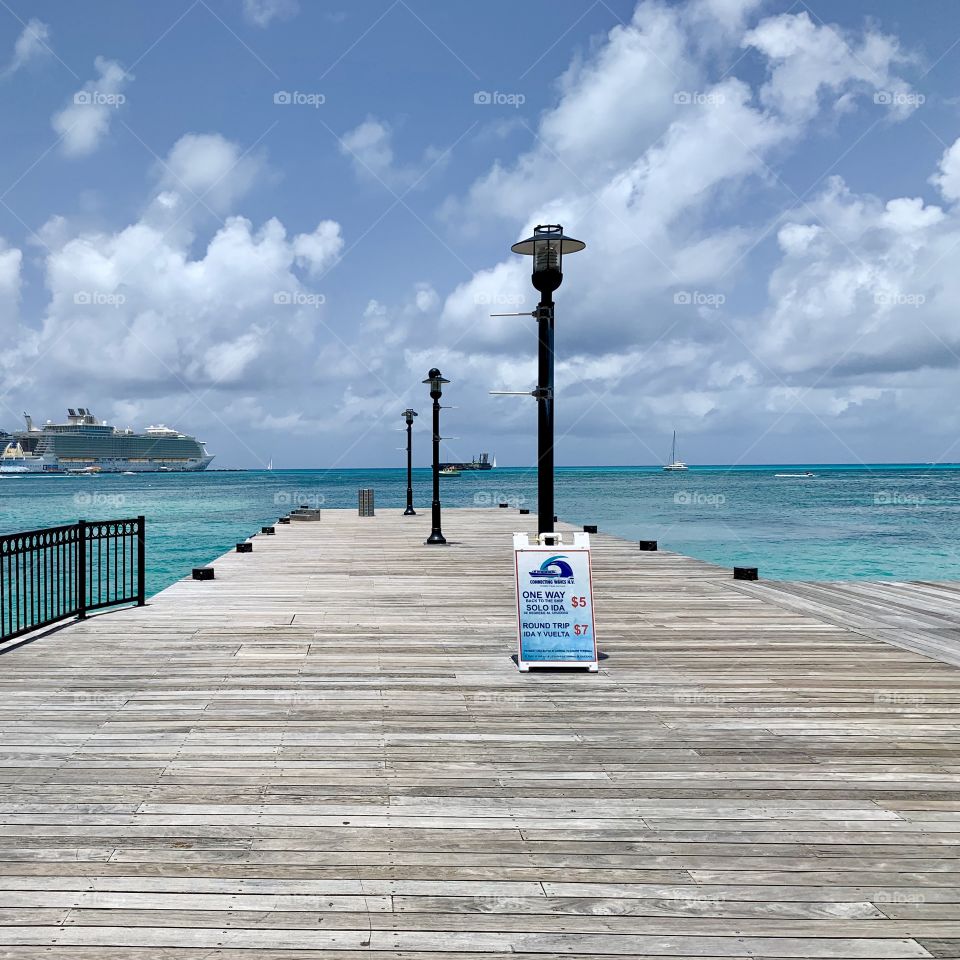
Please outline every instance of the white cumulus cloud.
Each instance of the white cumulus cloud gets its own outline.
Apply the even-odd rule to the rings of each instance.
[[[217,133],[207,134],[187,133],[176,142],[161,165],[159,204],[172,211],[180,211],[183,205],[196,204],[222,214],[232,209],[237,200],[248,192],[263,171],[264,161],[259,155],[245,151],[237,144]]]
[[[356,127],[345,133],[340,140],[340,152],[350,159],[355,173],[360,180],[379,182],[391,189],[399,190],[412,187],[422,179],[425,173],[445,164],[450,155],[430,145],[425,149],[420,160],[415,163],[399,163],[396,159],[393,145],[394,131],[391,125],[374,117],[369,117]]]
[[[51,51],[49,46],[50,30],[47,24],[36,18],[31,18],[25,25],[14,45],[14,49],[10,62],[3,72],[3,76],[10,76],[30,63],[50,56]]]
[[[879,94],[881,103],[887,103],[901,115],[913,110],[909,86],[892,71],[907,59],[901,51],[897,39],[872,30],[859,37],[847,38],[836,25],[815,24],[806,11],[766,18],[743,38],[743,46],[756,48],[767,57],[770,74],[760,93],[763,102],[786,115],[800,119],[810,118],[817,112],[821,96],[828,92],[838,99],[831,106],[847,109],[850,101],[843,96],[859,91]]]
[[[960,138],[946,149],[939,163],[938,170],[931,178],[931,182],[937,186],[944,198],[950,201],[960,200]]]
[[[61,149],[65,156],[72,158],[84,157],[95,152],[109,131],[111,121],[116,112],[125,103],[126,97],[123,91],[133,78],[117,62],[98,56],[95,61],[97,76],[74,93],[69,104],[52,117],[52,126],[61,138]]]
[[[299,5],[296,0],[243,0],[243,14],[246,21],[258,27],[265,28],[274,20],[285,20],[294,17],[299,11]]]

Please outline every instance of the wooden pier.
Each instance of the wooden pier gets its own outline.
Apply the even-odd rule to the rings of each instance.
[[[810,585],[734,582],[728,570],[603,535],[593,537],[600,674],[517,672],[510,533],[535,530],[535,517],[496,509],[444,511],[448,547],[424,547],[430,517],[324,511],[321,522],[292,524],[216,561],[215,581],[180,581],[147,604],[62,628],[0,657],[0,960],[195,960],[354,958],[425,960],[585,957],[960,958],[960,585]]]

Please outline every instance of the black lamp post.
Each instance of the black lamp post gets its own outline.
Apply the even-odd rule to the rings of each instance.
[[[414,419],[419,414],[414,410],[408,407],[402,414],[405,418],[407,434],[407,475],[406,508],[404,512],[404,516],[411,516],[416,515],[413,505],[412,476],[412,427]]]
[[[532,256],[532,284],[542,295],[535,315],[538,323],[538,384],[533,394],[538,402],[538,532],[543,533],[554,533],[554,305],[552,294],[562,283],[562,259],[564,254],[577,252],[585,248],[585,243],[564,235],[561,225],[537,225],[531,238],[511,245],[512,252]]]
[[[430,544],[443,544],[447,542],[441,531],[441,509],[439,487],[439,471],[440,429],[439,421],[440,415],[440,399],[442,395],[442,385],[451,382],[444,378],[438,368],[432,368],[423,383],[430,385],[430,393],[433,403],[433,471],[432,526],[431,534],[425,543]]]

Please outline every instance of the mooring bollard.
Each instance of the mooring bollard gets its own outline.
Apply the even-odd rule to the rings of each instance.
[[[192,577],[194,580],[203,581],[215,579],[215,568],[211,566],[207,566],[205,567],[193,568],[192,573]]]
[[[279,517],[277,523],[280,524],[289,524],[290,520],[289,516]]]
[[[598,525],[583,525],[583,532],[594,534],[598,532]]]
[[[263,526],[261,529],[261,533],[264,535],[275,535],[275,528],[272,526]]]
[[[522,515],[528,515],[531,511],[527,508],[520,508],[518,512]]]
[[[364,517],[371,517],[375,516],[374,507],[374,490],[371,488],[362,488],[358,490],[358,508],[359,516]]]
[[[251,553],[253,549],[253,544],[250,542],[238,542],[236,545],[236,553]]]
[[[733,574],[735,580],[755,581],[759,579],[758,567],[734,567]]]
[[[658,551],[658,542],[655,540],[640,540],[638,544],[640,551]]]
[[[499,508],[506,508],[510,507],[508,503],[506,503],[502,502],[498,504]]]

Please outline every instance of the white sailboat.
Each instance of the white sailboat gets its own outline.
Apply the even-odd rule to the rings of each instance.
[[[688,470],[688,465],[677,458],[676,447],[676,432],[674,429],[671,452],[671,462],[663,466],[664,471],[678,472]]]

